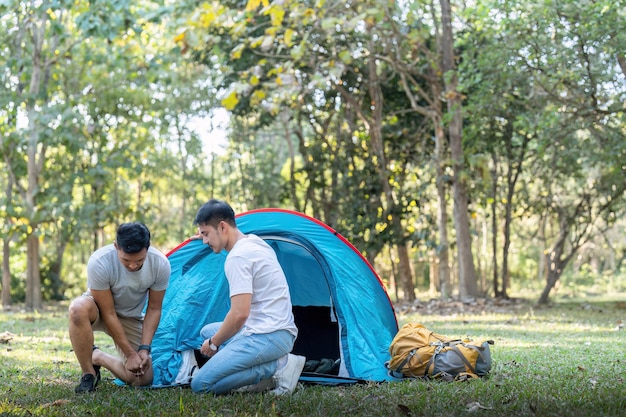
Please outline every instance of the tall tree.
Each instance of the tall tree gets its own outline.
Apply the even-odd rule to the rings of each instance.
[[[40,179],[46,158],[46,153],[52,133],[51,122],[55,113],[51,104],[52,94],[48,89],[54,66],[70,52],[74,44],[67,36],[65,26],[68,22],[69,16],[62,8],[55,7],[49,2],[45,1],[40,3],[12,2],[9,17],[15,25],[13,35],[9,40],[9,51],[17,58],[12,69],[19,83],[13,86],[18,93],[18,105],[27,121],[23,147],[25,152],[27,168],[26,175],[22,177],[11,160],[7,161],[7,167],[11,176],[16,179],[14,184],[23,202],[24,216],[27,220],[26,240],[27,248],[26,308],[40,308],[42,304],[39,255],[41,215],[39,211]]]
[[[398,74],[400,82],[410,104],[410,108],[414,113],[431,121],[435,146],[432,163],[432,167],[436,176],[438,237],[436,269],[440,293],[442,298],[446,299],[451,295],[449,258],[448,219],[449,204],[448,199],[449,186],[454,184],[455,167],[451,165],[449,154],[450,132],[456,132],[449,127],[458,127],[458,120],[446,127],[446,122],[452,120],[450,115],[457,111],[457,105],[451,106],[446,91],[448,87],[446,78],[456,73],[443,73],[443,52],[445,40],[441,22],[441,13],[433,1],[408,3],[401,9],[400,18],[393,8],[388,8],[386,15],[390,30],[384,34],[383,38],[394,39],[387,45],[393,45],[384,56],[378,57],[393,67]],[[465,265],[465,269],[473,270]]]
[[[2,306],[7,308],[12,305],[11,288],[11,242],[15,234],[14,220],[17,216],[15,211],[13,194],[15,178],[13,171],[6,169],[0,169],[0,181],[3,191],[2,197],[0,197],[0,216],[3,220],[0,224],[0,232],[2,236],[2,265],[1,298]],[[0,153],[2,157],[0,164],[1,168],[8,167],[12,161],[17,159],[17,133],[16,135],[18,112],[14,101],[16,94],[1,94],[0,101],[0,120]],[[1,72],[0,77],[2,85],[10,85],[6,72]],[[6,38],[6,31],[1,31],[4,33],[0,37]],[[0,20],[2,24],[0,27],[4,28],[4,21]],[[24,165],[20,163],[20,168],[25,169]]]
[[[467,97],[464,103],[465,118],[467,122],[464,131],[465,142],[469,152],[478,155],[488,155],[490,161],[489,174],[484,176],[484,194],[472,196],[479,206],[489,207],[491,224],[493,296],[507,298],[510,285],[510,249],[513,242],[512,230],[515,213],[526,198],[527,190],[520,184],[529,167],[538,162],[536,148],[539,139],[534,122],[537,111],[542,111],[546,103],[545,95],[536,93],[532,78],[518,60],[517,51],[525,45],[516,28],[508,28],[507,21],[516,17],[502,13],[499,19],[492,19],[490,14],[491,8],[484,8],[478,6],[464,10],[467,26],[462,44],[460,69],[462,90]],[[483,179],[476,177],[475,182],[480,183]]]
[[[457,244],[460,286],[460,297],[465,298],[478,296],[477,285],[472,252],[472,242],[470,228],[468,199],[465,168],[465,157],[462,140],[462,97],[458,90],[458,77],[455,59],[454,36],[452,28],[452,10],[449,0],[440,0],[442,28],[442,67],[445,83],[445,97],[448,104],[449,120],[448,133],[454,174],[453,179],[454,211],[455,226],[457,235]]]

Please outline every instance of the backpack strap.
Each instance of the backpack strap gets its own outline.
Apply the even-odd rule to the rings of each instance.
[[[450,346],[451,347],[453,352],[454,352],[458,355],[468,368],[471,372],[471,373],[476,374],[476,370],[475,369],[455,344]],[[481,352],[477,349],[479,353]]]
[[[448,346],[449,342],[444,341],[440,339],[436,342],[431,342],[429,346],[436,346],[435,350],[428,362],[424,372],[424,376],[426,377],[434,371],[435,363],[435,359],[438,354],[442,351],[444,347]]]
[[[474,349],[478,354],[481,360],[485,360],[483,355],[483,351],[479,346],[468,344],[463,343],[464,346],[468,348]]]
[[[436,351],[431,357],[429,360],[427,365],[424,371],[424,376],[427,377],[434,369],[434,365],[435,358],[439,352],[440,351]]]
[[[407,364],[416,353],[418,349],[414,349],[409,352],[404,360],[394,369],[392,371],[397,373],[401,373],[402,368]]]
[[[429,346],[437,346],[427,365],[424,374],[425,378],[429,376],[429,374],[433,373],[435,368],[435,361],[437,356],[444,348],[451,347],[458,343],[462,343],[460,339],[449,340],[438,338],[436,342],[431,342]],[[432,375],[432,377],[438,377],[439,374],[435,375]]]

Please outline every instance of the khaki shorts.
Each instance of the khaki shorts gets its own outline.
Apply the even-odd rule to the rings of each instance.
[[[141,343],[143,324],[143,319],[122,317],[118,316],[118,318],[123,328],[128,341],[135,351]],[[101,331],[110,336],[109,332],[101,318],[98,308],[98,314],[96,319],[92,324],[92,329],[95,331]],[[116,343],[116,348],[120,357],[126,359],[125,355]],[[93,299],[92,295],[83,295],[85,296]]]

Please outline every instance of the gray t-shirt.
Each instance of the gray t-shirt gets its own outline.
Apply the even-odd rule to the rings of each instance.
[[[132,318],[143,318],[143,312],[147,299],[149,289],[156,291],[164,291],[168,285],[171,271],[171,267],[168,258],[154,247],[149,247],[144,264],[139,271],[131,272],[124,267],[118,257],[117,250],[114,245],[110,244],[99,249],[93,253],[89,259],[87,267],[87,283],[88,289],[86,294],[90,294],[90,290],[111,290],[115,309],[118,316]]]

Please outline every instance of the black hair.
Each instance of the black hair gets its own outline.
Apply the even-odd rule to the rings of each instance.
[[[130,254],[137,253],[145,249],[149,248],[151,235],[149,230],[143,223],[137,222],[130,222],[128,223],[124,223],[118,226],[116,234],[116,239],[117,247],[124,252]]]
[[[224,221],[230,225],[236,227],[235,215],[233,210],[230,205],[223,201],[215,199],[211,199],[200,207],[194,220],[194,225],[211,225],[215,227],[222,221]]]

